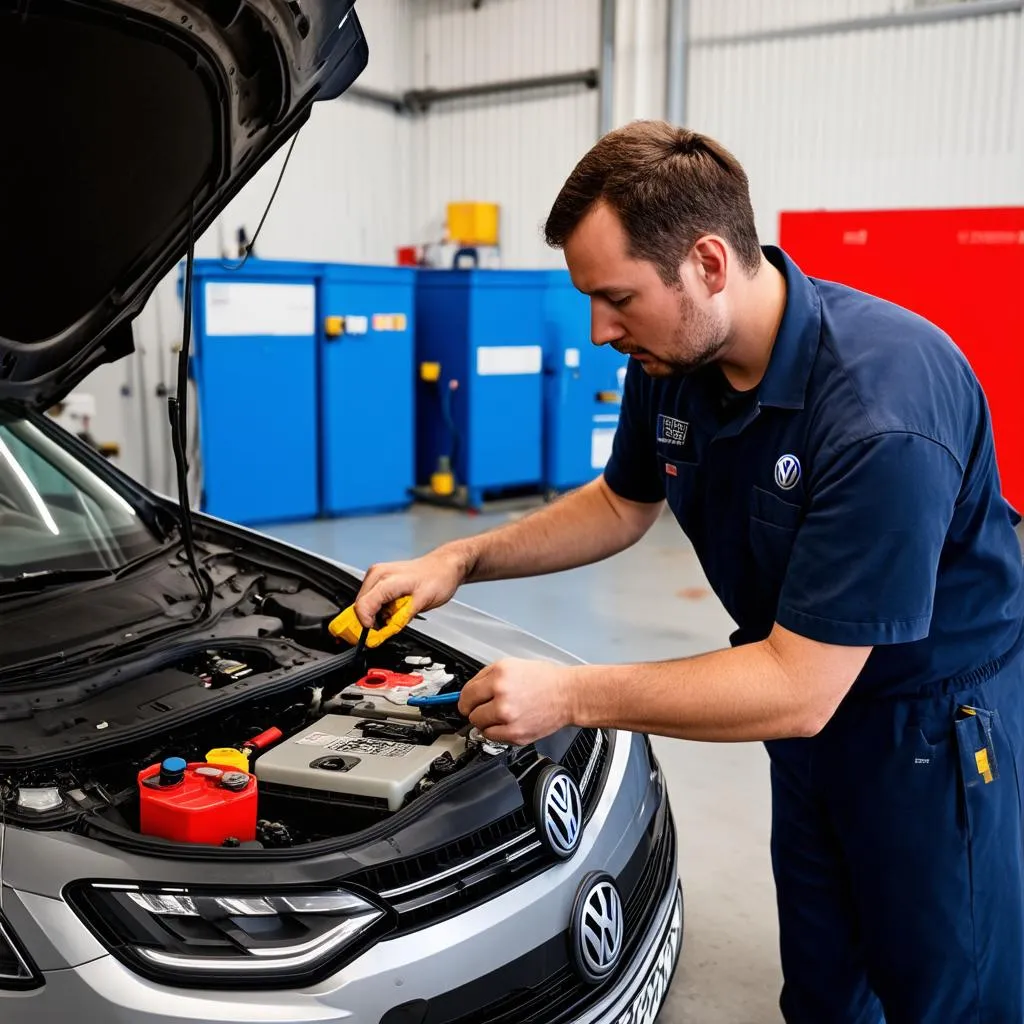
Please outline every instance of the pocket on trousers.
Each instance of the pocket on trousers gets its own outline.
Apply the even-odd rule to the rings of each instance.
[[[981,810],[980,801],[986,800],[986,788],[997,783],[1000,772],[994,736],[998,726],[998,712],[961,704],[954,715],[954,731],[958,755],[961,790],[958,801],[962,826],[971,834],[974,816]]]

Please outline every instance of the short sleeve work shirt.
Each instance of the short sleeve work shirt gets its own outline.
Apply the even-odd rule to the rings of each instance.
[[[628,367],[620,420],[605,477],[610,487],[624,498],[646,503],[665,499],[693,546],[716,594],[738,625],[733,644],[764,639],[776,622],[798,634],[831,644],[875,647],[855,687],[862,692],[922,692],[979,669],[1019,642],[1024,622],[1024,569],[1014,527],[1021,519],[1001,495],[987,403],[965,357],[939,328],[902,308],[841,285],[807,277],[780,248],[764,247],[765,256],[786,276],[786,308],[765,375],[755,393],[731,402],[717,366],[670,378],[650,379],[634,360]]]

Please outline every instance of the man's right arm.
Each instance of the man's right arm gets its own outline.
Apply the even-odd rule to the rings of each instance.
[[[639,503],[626,500],[611,490],[603,476],[529,516],[489,532],[455,542],[453,546],[466,554],[468,571],[464,582],[476,582],[545,574],[579,567],[607,558],[635,544],[652,526],[661,508],[661,503]]]
[[[415,560],[373,566],[368,572],[356,602],[356,613],[363,626],[370,625],[378,611],[392,600],[407,595],[412,597],[412,615],[442,605],[452,598],[461,584],[539,575],[575,568],[607,558],[633,545],[648,531],[661,510],[662,502],[635,502],[615,494],[603,476],[524,518],[480,534],[446,544]]]

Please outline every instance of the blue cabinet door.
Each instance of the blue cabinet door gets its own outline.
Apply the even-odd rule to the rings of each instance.
[[[197,298],[197,375],[204,496],[201,508],[215,516],[245,525],[316,517],[318,509],[318,475],[316,379],[315,291],[313,282],[282,283],[208,280]]]
[[[328,278],[321,288],[321,387],[320,391],[322,510],[329,516],[394,509],[408,505],[414,481],[414,421],[413,296],[411,276],[403,272],[398,284],[386,281],[387,268],[378,268],[375,275],[365,267],[363,276]],[[324,328],[329,317],[341,317],[345,326],[339,337],[329,337]],[[378,274],[385,277],[384,281],[373,280]]]
[[[590,340],[589,299],[574,289],[566,274],[565,281],[554,280],[545,297],[545,316],[546,320],[544,462],[545,486],[556,491],[563,491],[582,485],[600,474],[607,460],[618,421],[623,372],[628,359],[608,346],[595,347]]]
[[[541,288],[533,283],[535,275],[525,271],[517,274],[526,284],[505,286],[514,272],[491,272],[496,282],[493,286],[481,275],[482,286],[471,297],[470,329],[472,333],[468,473],[471,488],[479,490],[540,484],[542,479],[543,363],[544,331]]]

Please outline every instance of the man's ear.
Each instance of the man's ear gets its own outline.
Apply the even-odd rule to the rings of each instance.
[[[704,235],[699,237],[691,250],[690,258],[693,262],[698,281],[710,297],[724,290],[730,265],[730,252],[723,239],[715,235]]]

